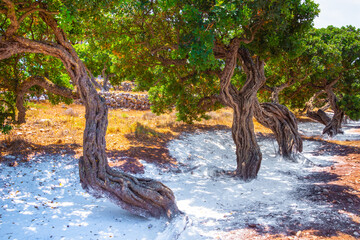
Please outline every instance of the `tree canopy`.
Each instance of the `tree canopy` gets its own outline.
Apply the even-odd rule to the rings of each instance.
[[[277,56],[284,52],[293,55],[298,55],[302,48],[301,35],[311,27],[312,21],[318,12],[316,4],[311,1],[289,1],[134,1],[120,9],[121,13],[114,20],[119,26],[121,39],[116,51],[120,52],[124,58],[124,62],[128,61],[127,74],[136,76],[139,86],[150,90],[150,98],[154,105],[152,110],[160,114],[175,105],[178,111],[178,119],[190,122],[204,118],[207,110],[215,109],[220,106],[211,104],[210,109],[206,108],[210,104],[205,104],[218,95],[220,90],[219,75],[224,68],[226,54],[232,41],[236,39],[254,55],[259,56],[264,60]],[[239,87],[245,82],[244,78],[235,76],[242,70],[239,64],[231,81]],[[118,35],[110,35],[118,39]]]
[[[285,55],[280,61],[273,61],[269,62],[267,88],[273,91],[283,85],[283,91],[280,97],[281,102],[293,108],[304,108],[308,103],[313,107],[322,107],[327,102],[335,112],[342,112],[354,120],[359,120],[359,76],[359,58],[360,54],[359,49],[360,30],[350,26],[339,28],[329,26],[328,28],[318,29],[312,29],[306,36],[304,40],[305,50],[299,57],[291,58]],[[327,126],[331,118],[327,120],[310,112],[311,116],[315,117]],[[319,105],[314,105],[317,97]],[[320,109],[320,113],[325,117],[323,112]],[[329,135],[336,134],[335,132]]]

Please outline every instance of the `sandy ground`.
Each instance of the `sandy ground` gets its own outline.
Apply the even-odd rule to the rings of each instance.
[[[39,154],[32,157],[31,161],[13,167],[8,165],[15,160],[9,155],[0,167],[0,239],[240,239],[360,239],[359,148],[355,146],[345,146],[340,143],[360,140],[357,123],[352,123],[344,127],[345,134],[334,139],[336,143],[329,142],[327,138],[320,135],[322,126],[312,123],[302,123],[299,128],[303,134],[312,138],[304,141],[304,152],[298,156],[298,163],[286,161],[276,154],[276,141],[270,138],[258,138],[263,154],[263,163],[257,179],[249,183],[221,174],[221,170],[231,170],[235,168],[234,147],[229,130],[222,130],[184,134],[178,139],[171,141],[167,146],[171,155],[177,162],[176,167],[165,168],[142,161],[145,170],[137,176],[154,178],[161,181],[174,191],[179,208],[186,214],[170,222],[165,219],[145,219],[131,215],[104,199],[94,199],[82,190],[78,180],[77,160],[74,156],[66,154],[60,155]]]

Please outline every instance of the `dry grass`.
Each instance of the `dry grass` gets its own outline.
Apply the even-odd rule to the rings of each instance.
[[[0,148],[3,155],[10,154],[22,154],[27,151],[36,150],[44,150],[57,152],[69,150],[81,153],[83,137],[83,131],[85,127],[85,108],[81,105],[74,104],[70,105],[64,105],[62,104],[54,106],[46,102],[36,104],[32,103],[26,117],[27,123],[17,127],[8,135],[0,135]],[[143,148],[153,149],[165,148],[166,143],[172,139],[176,138],[183,132],[189,132],[205,130],[222,129],[230,129],[232,122],[232,109],[225,108],[208,114],[212,118],[191,125],[176,121],[175,113],[161,115],[157,116],[149,111],[114,109],[109,109],[108,120],[108,125],[106,139],[108,152],[118,152],[131,151],[132,148],[136,149]],[[255,131],[265,134],[271,134],[271,130],[266,128],[254,121]],[[352,142],[341,142],[342,145],[356,146],[360,146],[358,141]],[[300,121],[309,121],[307,117],[302,117]],[[132,152],[130,156],[135,155]]]
[[[126,156],[134,158],[135,160],[144,159],[151,162],[175,164],[175,160],[170,157],[166,148],[166,143],[171,140],[178,137],[183,132],[188,132],[219,129],[230,129],[232,122],[232,111],[229,109],[223,109],[209,113],[211,118],[191,125],[176,121],[176,113],[166,114],[158,116],[148,111],[129,110],[117,109],[110,109],[108,116],[108,126],[106,138],[108,155],[113,158],[118,158],[121,156]],[[26,118],[27,122],[25,124],[18,126],[8,135],[0,135],[0,148],[1,152],[0,156],[9,154],[18,156],[25,161],[32,155],[38,152],[59,153],[73,153],[81,154],[82,150],[83,132],[85,125],[85,108],[81,105],[74,104],[70,105],[64,105],[62,104],[54,106],[46,102],[40,103],[31,103]],[[255,123],[256,130],[265,133],[270,133],[270,131],[259,124]]]

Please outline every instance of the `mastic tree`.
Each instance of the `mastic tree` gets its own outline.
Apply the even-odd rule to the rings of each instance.
[[[82,187],[91,194],[98,197],[102,196],[107,197],[125,209],[142,216],[166,216],[170,218],[176,215],[178,211],[172,191],[160,182],[149,179],[137,178],[123,172],[117,171],[108,165],[105,149],[106,145],[105,136],[107,125],[107,108],[104,99],[99,96],[89,76],[88,71],[73,47],[73,43],[80,41],[86,21],[91,21],[91,16],[107,13],[111,16],[112,10],[117,8],[117,1],[96,1],[82,0],[74,1],[46,0],[32,1],[0,0],[0,22],[2,30],[0,34],[0,60],[8,59],[18,54],[40,54],[54,57],[60,60],[66,72],[71,80],[84,104],[86,111],[86,125],[83,140],[83,155],[79,160],[79,171]],[[36,31],[43,34],[31,34]]]
[[[282,92],[282,102],[294,108],[304,108],[308,116],[325,125],[323,133],[333,136],[341,132],[341,124],[343,120],[344,114],[355,120],[359,118],[358,110],[360,110],[358,91],[359,93],[360,45],[360,30],[350,26],[339,28],[329,26],[328,28],[318,29],[314,29],[309,33],[305,39],[306,48],[303,54],[295,59],[285,58],[279,63],[270,64],[270,69],[272,69],[272,77],[276,79],[267,83],[271,86],[275,86],[284,79],[288,82],[294,83]],[[330,106],[334,112],[332,119],[323,111]],[[319,110],[314,111],[315,106]],[[316,101],[320,105],[315,105]]]
[[[121,9],[120,17],[114,20],[120,27],[123,37],[121,41],[124,49],[119,49],[126,58],[132,59],[133,65],[127,69],[139,75],[138,86],[149,88],[150,99],[153,104],[152,110],[157,113],[163,113],[176,107],[178,119],[190,122],[206,118],[206,112],[226,105],[233,109],[232,136],[236,146],[237,167],[235,174],[243,180],[250,180],[256,177],[260,167],[262,156],[255,137],[253,122],[254,111],[261,122],[277,132],[286,130],[278,128],[284,123],[289,124],[288,130],[292,129],[297,132],[297,126],[290,112],[285,107],[272,105],[267,108],[257,102],[257,93],[266,81],[264,70],[265,61],[286,52],[290,55],[298,55],[303,46],[300,42],[301,37],[312,25],[312,21],[318,12],[317,5],[310,0],[260,1],[214,1],[210,0],[198,1],[134,1]],[[292,143],[299,144],[294,148],[302,148],[296,133]],[[128,50],[129,45],[135,46]]]
[[[334,114],[330,121],[326,122],[326,125],[322,133],[331,136],[341,133],[341,125],[343,121],[344,114],[348,115],[351,119],[358,120],[360,107],[359,102],[359,97],[360,63],[360,29],[350,26],[339,28],[331,26],[325,29],[318,29],[313,35],[314,38],[320,38],[322,42],[328,46],[329,51],[319,52],[318,57],[321,58],[320,64],[322,63],[324,67],[322,70],[311,76],[314,86],[318,89],[325,91],[326,95]],[[337,55],[330,60],[328,59],[330,54]]]

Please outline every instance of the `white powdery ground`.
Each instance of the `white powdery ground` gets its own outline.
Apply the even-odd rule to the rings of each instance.
[[[190,222],[182,232],[184,224],[181,219],[174,224],[168,224],[165,219],[145,219],[131,215],[105,200],[92,198],[81,189],[78,176],[77,160],[68,156],[36,156],[28,163],[11,168],[2,163],[0,175],[0,239],[157,239],[168,239],[180,232],[179,239],[217,239],[232,230],[245,228],[251,225],[258,225],[268,229],[279,227],[285,229],[290,225],[305,225],[317,221],[323,214],[330,222],[341,215],[328,216],[331,206],[324,204],[315,204],[299,193],[308,192],[308,187],[304,181],[305,177],[312,173],[312,169],[307,163],[309,158],[317,166],[331,165],[332,157],[327,155],[315,156],[315,150],[321,143],[304,141],[304,152],[299,158],[299,163],[286,162],[276,155],[276,142],[272,140],[263,140],[259,142],[263,155],[263,162],[257,179],[247,183],[218,174],[219,170],[234,170],[236,166],[235,161],[235,148],[229,131],[215,131],[203,133],[183,135],[180,139],[170,142],[168,147],[172,156],[178,160],[181,173],[167,172],[152,165],[144,163],[146,167],[145,174],[138,176],[154,178],[161,181],[174,191],[179,208],[189,217]],[[307,135],[321,135],[322,125],[307,123],[300,126],[301,132]],[[354,139],[360,136],[351,134],[352,125],[349,125],[341,139]]]
[[[55,156],[46,155],[35,157],[27,164],[20,163],[17,167],[9,167],[4,164],[1,165],[0,182],[0,239],[84,239],[88,240],[93,239],[155,239],[157,232],[163,231],[165,220],[149,220],[131,215],[117,206],[103,199],[95,199],[84,192],[79,183],[77,160],[68,156]]]

